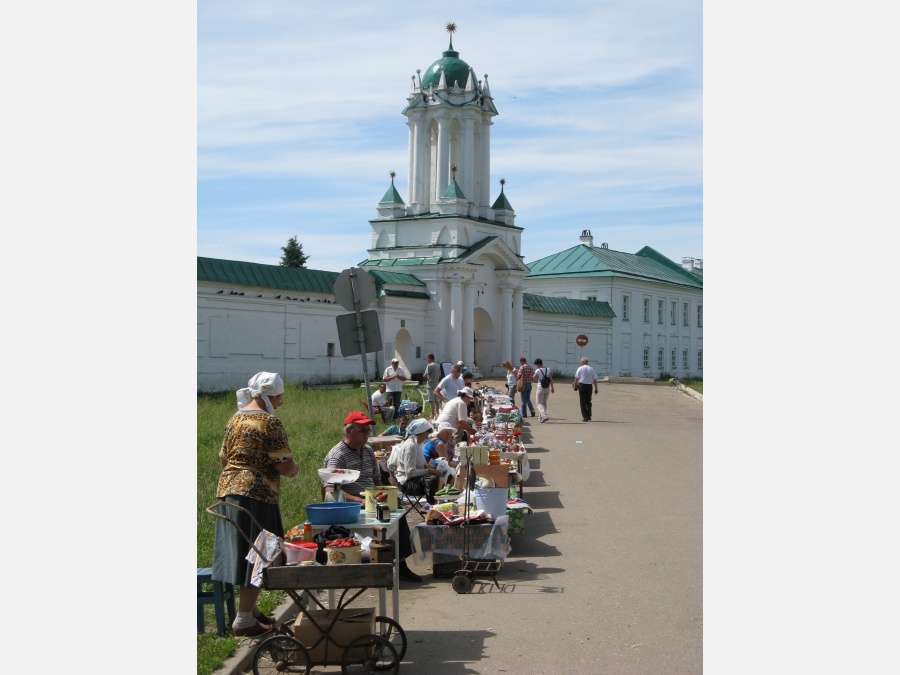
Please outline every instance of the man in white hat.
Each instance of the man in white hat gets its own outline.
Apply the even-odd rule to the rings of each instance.
[[[445,404],[435,423],[439,426],[443,423],[448,423],[454,427],[457,431],[457,437],[462,437],[464,433],[470,438],[476,432],[468,415],[468,406],[474,399],[474,391],[469,387],[463,387],[459,392],[457,397]]]
[[[402,402],[402,382],[408,379],[400,365],[399,358],[394,357],[389,367],[385,369],[384,374],[382,379],[386,386],[386,393],[393,406],[395,411],[400,409]]]

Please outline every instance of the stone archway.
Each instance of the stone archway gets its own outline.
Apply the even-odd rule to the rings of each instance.
[[[413,371],[411,364],[415,363],[415,348],[410,334],[404,327],[397,331],[394,341],[394,354],[387,354],[387,362],[385,366],[390,365],[390,360],[395,354],[400,360],[400,366],[405,372],[407,377],[410,377]]]
[[[497,360],[496,349],[497,338],[493,320],[488,312],[480,307],[475,307],[474,312],[475,332],[474,336],[475,342],[474,356],[475,364],[482,376],[488,376],[501,366]]]

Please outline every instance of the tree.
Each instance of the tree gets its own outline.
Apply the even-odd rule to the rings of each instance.
[[[302,245],[297,241],[297,237],[293,236],[288,241],[286,246],[282,247],[283,255],[280,265],[293,268],[305,268],[305,264],[309,257],[303,253]]]

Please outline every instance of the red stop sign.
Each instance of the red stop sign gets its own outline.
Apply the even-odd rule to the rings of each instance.
[[[583,347],[588,344],[588,338],[584,333],[576,335],[575,341],[577,345]]]

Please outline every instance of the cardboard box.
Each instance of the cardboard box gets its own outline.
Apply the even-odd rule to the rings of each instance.
[[[470,446],[459,448],[460,460],[460,464],[466,464],[468,455],[471,454],[473,463],[474,465],[483,464],[487,464],[489,460],[489,450],[487,446],[479,445],[474,445]]]
[[[483,464],[475,464],[474,467],[476,477],[481,476],[486,476],[492,479],[496,488],[508,488],[509,484],[509,465],[501,464],[497,465]]]
[[[375,608],[361,608],[349,607],[342,610],[334,626],[328,629],[338,610],[311,610],[300,614],[294,624],[294,636],[308,649],[312,662],[322,664],[341,664],[346,646],[357,637],[373,634],[375,630]],[[323,638],[323,634],[305,614],[311,615],[328,637]],[[359,654],[352,654],[351,658],[365,658],[364,648],[360,648]],[[331,641],[336,641],[338,645]]]

